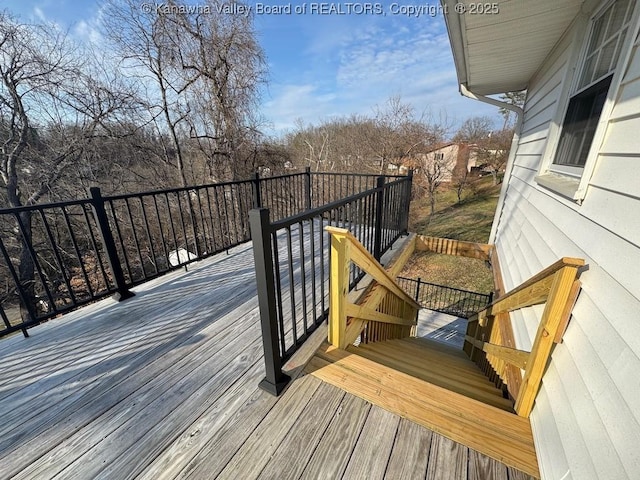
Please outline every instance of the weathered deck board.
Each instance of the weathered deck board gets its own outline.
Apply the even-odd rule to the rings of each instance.
[[[428,445],[437,435],[304,373],[277,399],[256,387],[264,372],[251,248],[249,243],[205,261],[138,287],[136,297],[119,304],[107,299],[30,330],[31,338],[9,337],[0,342],[0,478],[116,478],[121,479],[232,478],[357,478],[363,471],[380,478],[424,478],[432,458]],[[299,281],[300,263],[294,264],[294,282]],[[307,277],[313,262],[309,257],[304,259]],[[313,299],[311,288],[305,290],[306,297]],[[477,460],[483,469],[488,460]],[[321,287],[317,282],[316,302]],[[296,328],[305,328],[298,320]]]
[[[440,435],[435,435],[432,441],[426,477],[426,480],[466,480],[468,471],[467,468],[469,450],[457,443],[447,438]]]
[[[469,472],[468,480],[482,480],[486,479],[499,480],[508,480],[507,469],[504,465],[491,458],[484,456],[473,450],[470,450],[468,459],[469,465],[468,474]]]
[[[433,435],[433,432],[405,419],[401,419],[394,444],[386,471],[386,477],[407,480],[424,480],[429,458],[430,449]]]
[[[298,479],[316,448],[330,422],[337,414],[337,410],[344,397],[344,392],[336,392],[334,387],[328,384],[323,383],[297,420],[298,428],[293,427],[280,444],[278,448],[271,456],[258,478],[266,480],[275,478],[282,479]],[[294,463],[290,459],[295,459]]]
[[[296,423],[299,417],[311,420],[309,408],[319,408],[322,402],[329,400],[329,391],[325,388],[321,388],[321,382],[314,382],[306,377],[303,382],[313,383],[313,388],[308,388],[308,396],[304,397],[299,396],[289,396],[284,398],[274,406],[265,419],[246,440],[218,477],[222,479],[236,479],[240,471],[245,478],[257,478],[262,470],[273,456],[277,448],[288,436],[290,430]],[[206,468],[208,475],[210,470]]]
[[[331,423],[325,431],[323,436],[300,478],[308,480],[314,480],[320,478],[341,478],[371,408],[373,408],[371,404],[357,397],[346,394]]]
[[[398,428],[400,417],[380,408],[372,408],[370,411],[361,433],[342,478],[347,479],[368,479],[372,480],[384,478],[386,468],[392,449],[394,441]]]

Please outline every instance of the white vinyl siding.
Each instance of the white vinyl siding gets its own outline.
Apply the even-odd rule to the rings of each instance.
[[[538,185],[534,179],[547,147],[548,133],[558,109],[570,52],[570,42],[565,39],[530,85],[522,131],[497,228],[495,239],[507,289],[512,288],[563,256],[584,257],[589,268],[581,276],[583,287],[563,343],[556,346],[531,417],[543,479],[633,479],[640,471],[640,397],[640,241],[640,111],[640,51],[635,47],[610,118],[591,182],[581,207]],[[519,348],[529,349],[542,309],[535,307],[513,314],[514,335]]]

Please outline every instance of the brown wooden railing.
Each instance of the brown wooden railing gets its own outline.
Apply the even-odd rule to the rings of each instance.
[[[472,258],[488,261],[493,250],[493,245],[438,237],[422,236],[417,237],[415,246],[417,251],[424,251],[446,255],[457,256]]]
[[[359,335],[364,343],[407,337],[414,333],[419,305],[399,286],[394,277],[398,273],[386,271],[352,233],[345,229],[333,227],[324,228],[331,236],[330,289],[330,299],[328,341],[334,346],[343,349],[354,343]],[[353,303],[349,298],[349,280],[351,261],[358,266],[376,282],[358,303]]]
[[[510,394],[515,400],[515,410],[518,415],[528,417],[531,412],[553,344],[561,341],[569,320],[572,309],[580,289],[579,270],[585,264],[583,259],[564,257],[514,289],[501,296],[469,320],[464,349],[471,358],[482,367],[488,363],[506,386]],[[518,350],[511,345],[506,345],[502,326],[509,323],[509,312],[539,304],[545,304],[545,306],[531,351]],[[520,378],[520,369],[524,371],[524,376]]]

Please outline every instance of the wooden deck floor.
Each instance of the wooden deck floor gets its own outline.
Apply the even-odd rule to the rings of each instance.
[[[263,375],[262,350],[250,243],[191,267],[189,272],[174,273],[136,288],[136,297],[119,304],[107,299],[30,330],[31,338],[16,336],[0,340],[0,478],[151,479],[208,478],[351,478],[514,479],[525,475],[306,374],[298,378],[278,400],[256,387]]]

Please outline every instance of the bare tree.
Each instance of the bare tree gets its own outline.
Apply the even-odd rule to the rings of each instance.
[[[446,155],[435,153],[429,153],[431,154],[421,155],[421,165],[420,170],[424,188],[429,199],[430,209],[430,214],[433,215],[435,211],[437,192],[442,183],[450,181],[452,177],[456,164],[455,160]]]
[[[379,172],[383,173],[390,161],[399,163],[413,155],[427,151],[443,139],[448,127],[445,121],[433,122],[424,111],[418,117],[410,104],[403,102],[399,95],[394,95],[389,98],[383,107],[376,107],[373,120],[376,129],[370,131],[371,136],[369,140],[370,146],[379,163]]]
[[[392,164],[409,163],[416,163],[418,156],[430,150],[443,140],[447,127],[446,122],[434,122],[425,114],[416,117],[412,106],[403,102],[398,95],[389,99],[385,105],[374,109],[374,116],[353,115],[348,117],[335,118],[317,125],[305,125],[301,122],[297,123],[296,130],[287,136],[286,141],[292,156],[301,165],[310,166],[315,169],[347,171],[357,171],[384,174]]]
[[[177,170],[180,186],[186,186],[187,182],[184,152],[184,143],[181,128],[186,129],[186,121],[189,111],[183,97],[188,86],[183,77],[174,67],[177,46],[172,36],[170,20],[153,9],[143,9],[136,0],[112,0],[107,5],[104,25],[106,36],[112,43],[121,72],[128,76],[129,80],[137,84],[150,116],[147,120],[157,129],[159,141],[162,147],[165,161],[174,165]]]
[[[99,76],[78,48],[72,45],[55,26],[22,24],[5,13],[0,13],[0,174],[3,201],[9,208],[37,204],[43,197],[54,198],[64,177],[83,155],[87,148],[95,138],[110,136],[110,122],[118,120],[120,114],[131,102],[130,94],[112,90],[105,77]],[[18,276],[31,303],[35,297],[33,281],[35,264],[26,246],[32,242],[32,211],[21,210],[13,227],[19,259]]]
[[[526,98],[526,91],[519,91],[517,92],[508,92],[499,96],[500,100],[507,103],[511,105],[523,106]],[[511,119],[511,115],[513,111],[503,107],[499,108],[499,113],[503,116],[504,120],[502,130],[506,130],[512,128]]]
[[[453,138],[453,141],[471,144],[480,144],[492,135],[493,129],[493,118],[486,116],[475,116],[469,118],[463,122]]]
[[[510,147],[513,135],[513,129],[505,129],[507,130],[496,131],[479,146],[477,153],[479,162],[485,165],[483,167],[491,173],[494,186],[501,182],[500,176],[504,169],[508,159]]]
[[[466,169],[457,169],[453,172],[452,177],[452,185],[455,189],[458,203],[462,203],[462,196],[464,192],[470,185],[470,178],[468,170]]]
[[[203,155],[209,166],[209,180],[235,179],[246,176],[252,168],[251,164],[260,136],[257,126],[259,121],[255,114],[260,84],[265,80],[265,63],[262,50],[256,39],[251,17],[221,13],[222,1],[209,0],[198,8],[184,8],[184,2],[172,1],[163,4],[162,8],[142,9],[136,0],[110,0],[105,31],[116,47],[121,69],[134,81],[146,86],[144,93],[151,116],[161,139],[167,138],[170,142],[164,148],[166,160],[177,167],[181,185],[185,186],[188,182],[189,161]]]
[[[499,177],[506,164],[513,134],[513,129],[509,128],[501,130],[493,130],[492,126],[493,122],[491,118],[486,116],[482,117],[471,117],[464,122],[454,137],[455,141],[467,143],[474,148],[477,156],[477,161],[485,170],[491,172],[494,185],[499,184]]]
[[[180,61],[176,65],[183,73],[190,88],[188,99],[190,110],[198,113],[188,118],[191,137],[197,139],[212,161],[219,158],[230,167],[232,179],[236,179],[247,174],[241,167],[247,161],[241,154],[250,150],[252,144],[257,143],[257,120],[253,112],[257,109],[259,87],[265,80],[266,71],[263,51],[257,41],[251,16],[215,14],[224,4],[218,0],[208,0],[209,12],[192,15],[181,14],[173,17],[176,47]]]

